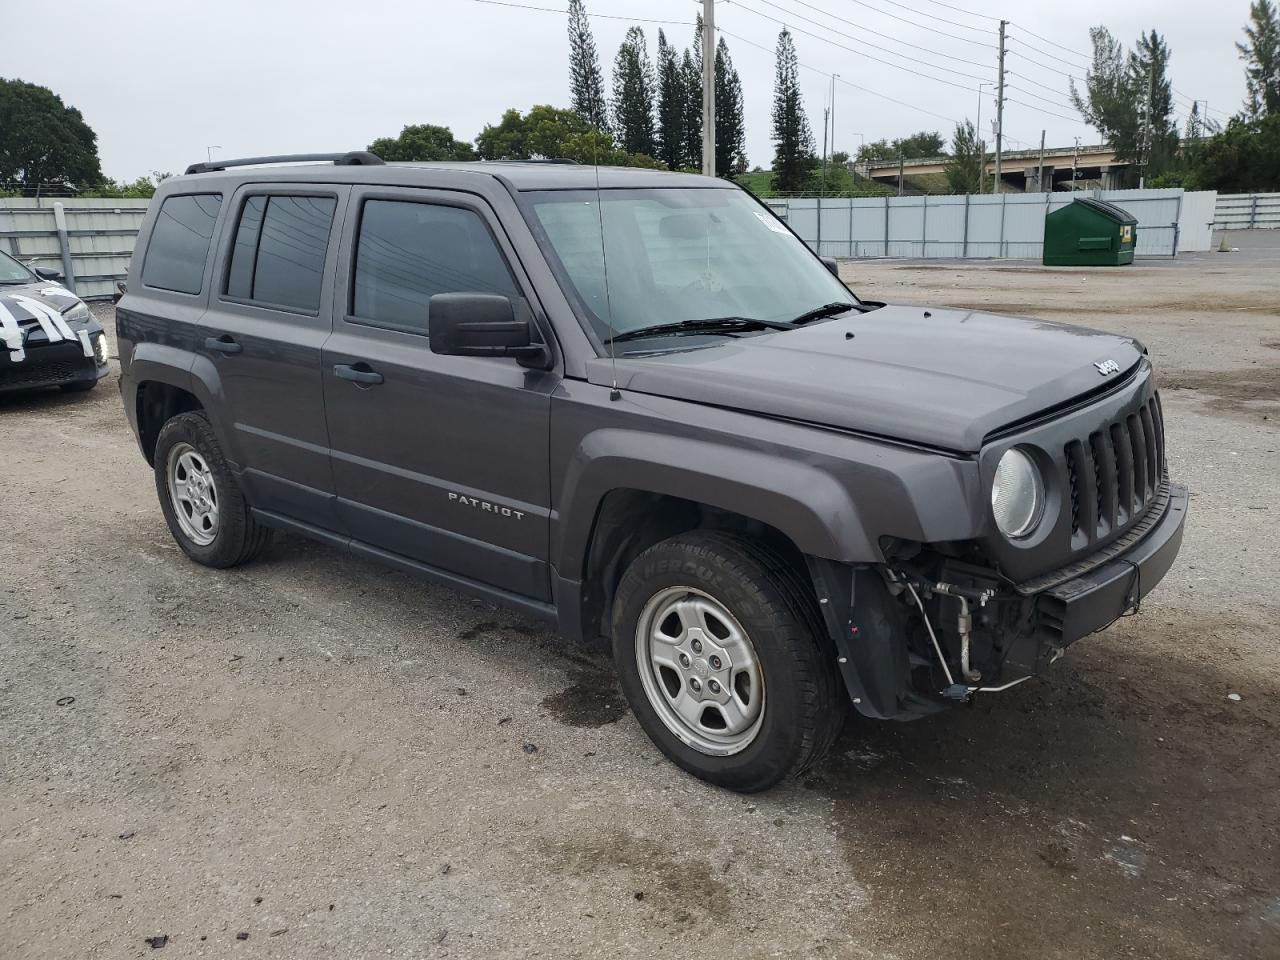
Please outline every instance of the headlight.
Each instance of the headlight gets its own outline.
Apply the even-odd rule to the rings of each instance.
[[[96,333],[92,339],[92,344],[96,362],[100,365],[107,363],[107,341],[104,333]]]
[[[88,305],[81,301],[62,313],[63,319],[71,323],[80,322],[87,322],[91,319],[91,315]]]
[[[1044,506],[1044,489],[1039,470],[1028,455],[1014,447],[1004,454],[997,465],[991,493],[992,510],[998,528],[1005,537],[1012,539],[1024,537],[1031,533],[1040,521]]]

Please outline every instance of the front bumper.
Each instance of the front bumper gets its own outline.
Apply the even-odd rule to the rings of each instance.
[[[61,341],[53,344],[31,345],[27,347],[24,359],[16,362],[10,359],[8,351],[0,350],[0,393],[19,391],[81,383],[93,383],[107,375],[110,366],[104,361],[100,363],[96,355],[87,357],[80,342]]]
[[[1034,591],[1033,629],[1014,643],[1005,662],[1005,678],[1018,672],[1039,673],[1057,658],[1068,645],[1109,626],[1121,617],[1137,610],[1142,600],[1161,580],[1173,564],[1181,545],[1189,497],[1185,487],[1169,483],[1162,513],[1153,517],[1145,533],[1125,549],[1083,572]]]

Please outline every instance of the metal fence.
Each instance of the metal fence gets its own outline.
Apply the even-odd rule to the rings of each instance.
[[[1253,194],[1219,195],[1216,202],[1214,218],[1216,227],[1220,229],[1269,229],[1280,228],[1280,193],[1255,193]]]
[[[107,298],[115,292],[115,282],[126,276],[136,237],[149,203],[147,199],[60,199],[0,198],[0,249],[20,260],[62,272],[69,287],[82,297],[88,299]]]
[[[1039,258],[1042,254],[1045,215],[1073,201],[1072,193],[951,196],[912,196],[873,198],[793,198],[768,202],[819,255],[844,258],[879,257],[930,258]],[[1215,193],[1168,190],[1079,191],[1073,196],[1091,196],[1118,204],[1138,219],[1136,256],[1175,256],[1178,252],[1210,250]]]

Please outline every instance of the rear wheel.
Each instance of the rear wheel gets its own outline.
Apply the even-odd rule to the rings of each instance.
[[[786,563],[761,545],[732,535],[710,532],[683,535],[655,545],[638,556],[621,579],[615,600],[613,627],[614,655],[624,691],[644,731],[671,760],[702,779],[743,793],[762,790],[805,770],[823,755],[837,733],[844,715],[838,686],[814,610],[799,579]]]
[[[155,482],[165,519],[175,540],[187,555],[201,564],[221,568],[242,564],[256,557],[269,541],[270,530],[255,520],[227,465],[211,426],[203,413],[191,412],[172,417],[160,430],[154,457]]]

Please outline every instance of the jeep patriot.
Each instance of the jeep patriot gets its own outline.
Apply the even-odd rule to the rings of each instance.
[[[1161,403],[1146,348],[1130,338],[1052,322],[860,301],[770,210],[730,182],[696,175],[542,162],[385,164],[365,152],[199,163],[159,187],[142,228],[117,316],[122,397],[175,541],[193,561],[222,569],[252,560],[276,528],[295,532],[542,617],[567,639],[609,638],[620,683],[642,729],[673,762],[705,780],[742,792],[764,789],[811,766],[831,744],[851,703],[865,717],[907,721],[1039,675],[1075,641],[1134,611],[1169,568],[1180,546],[1188,494],[1167,478]]]

